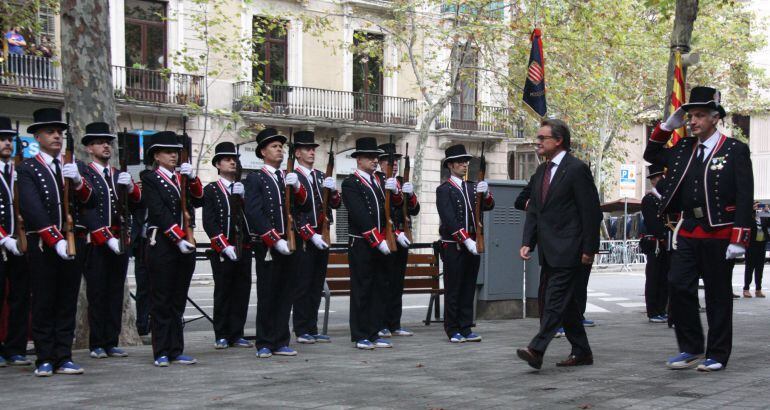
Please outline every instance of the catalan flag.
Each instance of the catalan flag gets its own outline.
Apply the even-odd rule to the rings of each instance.
[[[531,36],[532,45],[529,60],[523,94],[523,101],[526,107],[539,119],[545,116],[547,111],[546,97],[544,61],[543,56],[542,42],[541,38],[542,34],[539,28],[535,28]]]
[[[684,90],[684,77],[682,69],[681,52],[677,49],[674,56],[675,60],[673,83],[670,106],[670,114],[673,114],[681,105],[685,103]],[[675,145],[682,138],[686,137],[686,127],[674,130],[671,138],[667,144],[670,147]]]

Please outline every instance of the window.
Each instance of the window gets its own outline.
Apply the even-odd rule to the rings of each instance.
[[[457,56],[462,66],[458,86],[460,90],[452,99],[452,129],[468,129],[472,130],[476,129],[477,76],[476,70],[478,55],[477,51],[472,49],[465,51],[465,47],[461,47],[456,50]]]
[[[280,20],[273,20],[259,16],[254,16],[252,30],[253,51],[256,58],[252,68],[252,81],[261,83],[264,85],[286,85],[287,79],[287,70],[288,66],[287,62],[287,22]]]
[[[382,93],[383,89],[382,58],[384,51],[384,36],[377,34],[362,32],[354,32],[353,78],[353,91],[358,94],[354,94],[354,106],[356,119],[382,123],[383,102]]]
[[[515,152],[515,166],[514,179],[526,180],[528,181],[535,172],[539,164],[536,152],[532,151],[525,151],[521,152]]]
[[[53,39],[55,35],[55,19],[56,17],[54,13],[50,8],[45,6],[41,6],[38,14],[38,18],[40,26],[39,36],[38,41],[42,43],[42,36],[46,35],[49,39]]]
[[[162,2],[146,0],[125,0],[125,58],[127,67],[142,68],[154,70],[166,67],[166,46],[167,42],[166,21],[166,3]]]

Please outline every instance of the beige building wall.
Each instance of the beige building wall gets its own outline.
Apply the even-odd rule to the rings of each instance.
[[[604,202],[608,202],[621,199],[619,182],[621,169],[622,164],[632,165],[636,173],[636,183],[633,195],[628,197],[641,200],[642,196],[646,193],[647,162],[643,160],[643,155],[646,144],[646,126],[641,124],[637,124],[623,134],[624,140],[616,140],[615,146],[621,153],[621,160],[611,160],[608,168],[603,177],[605,189],[604,194]]]

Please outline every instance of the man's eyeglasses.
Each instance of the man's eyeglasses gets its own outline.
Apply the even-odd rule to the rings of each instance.
[[[542,143],[544,140],[549,139],[554,139],[554,137],[553,136],[549,136],[539,135],[535,137],[535,140]]]

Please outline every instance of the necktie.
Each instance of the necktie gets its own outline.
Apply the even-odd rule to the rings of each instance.
[[[233,192],[234,182],[231,182],[228,187],[228,193],[232,194]]]
[[[109,169],[105,167],[103,170],[103,174],[109,190],[111,194],[114,190],[113,183],[110,173]]]
[[[697,159],[699,163],[698,165],[700,165],[703,163],[704,159],[705,148],[706,148],[705,144],[701,144],[703,143],[699,144],[698,149]]]
[[[469,186],[468,182],[464,180],[463,185],[463,195],[465,199],[469,217],[468,220],[468,226],[466,226],[466,230],[470,232],[475,232],[475,198],[473,203],[471,202],[471,198]]]
[[[545,202],[550,185],[551,179],[552,169],[555,164],[553,162],[549,161],[546,166],[543,178],[541,193],[541,204]]]
[[[285,188],[284,181],[281,170],[276,170],[275,173],[279,186],[282,190]]]
[[[10,164],[6,163],[4,167],[3,175],[8,186],[12,185],[11,184],[10,168]]]
[[[59,160],[55,157],[52,161],[52,162],[54,166],[54,172],[58,182],[63,182],[62,176],[61,173],[61,169],[59,165]]]

